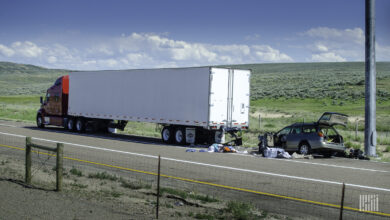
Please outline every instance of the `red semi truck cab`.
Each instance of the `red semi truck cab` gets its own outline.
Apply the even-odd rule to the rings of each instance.
[[[37,119],[36,117],[38,127],[42,128],[46,125],[65,126],[64,119],[67,115],[68,108],[69,86],[69,75],[65,75],[58,78],[55,82],[47,91],[45,98],[40,97],[41,99],[41,106],[37,113]]]

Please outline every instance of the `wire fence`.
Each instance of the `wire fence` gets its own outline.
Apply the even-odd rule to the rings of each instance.
[[[199,198],[203,196],[203,199],[225,201],[241,201],[250,204],[260,210],[292,216],[314,219],[336,219],[340,217],[340,213],[342,194],[342,183],[329,181],[318,181],[314,179],[296,177],[263,172],[256,169],[256,164],[247,164],[254,169],[243,169],[235,168],[234,161],[227,160],[226,165],[216,164],[206,161],[212,161],[211,154],[204,153],[200,162],[193,162],[189,153],[188,159],[182,160],[161,156],[161,171],[160,182],[161,192],[171,192],[170,195],[182,198]],[[132,153],[127,149],[123,149],[113,139],[112,146],[100,147],[87,145],[64,143],[64,159],[63,163],[66,174],[79,172],[91,178],[112,179],[123,184],[135,184],[142,188],[157,189],[157,178],[158,156],[139,153]],[[344,219],[381,219],[390,218],[390,190],[378,188],[371,188],[346,184],[345,191],[343,213]],[[41,176],[46,182],[55,182],[55,173],[53,168],[56,161],[55,157],[52,153],[41,150],[33,150],[33,163],[37,164],[32,171],[32,176],[37,175],[37,170],[45,170]],[[25,136],[9,135],[2,133],[0,137],[0,154],[16,157],[24,158],[25,142]],[[32,143],[55,148],[56,142],[32,137]],[[165,207],[161,206],[159,210],[163,211]],[[76,183],[68,181],[70,185]],[[97,189],[101,186],[95,185]],[[56,184],[52,184],[53,189]]]

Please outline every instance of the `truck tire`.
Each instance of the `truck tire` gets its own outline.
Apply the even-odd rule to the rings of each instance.
[[[76,131],[81,133],[84,132],[85,132],[85,126],[86,126],[85,122],[82,118],[78,118],[76,121],[76,126],[75,124],[76,130]]]
[[[168,144],[172,143],[173,139],[173,129],[171,127],[167,126],[165,126],[162,130],[161,134],[162,138],[162,140],[164,143],[168,143]]]
[[[41,114],[38,114],[36,118],[37,127],[40,128],[44,128],[45,126],[43,122],[43,116],[42,118]]]
[[[174,140],[176,144],[183,145],[187,142],[186,141],[185,129],[181,127],[177,127],[175,130],[174,135]]]
[[[76,130],[75,129],[75,119],[73,118],[69,118],[67,122],[67,127],[66,125],[67,130],[72,131]]]

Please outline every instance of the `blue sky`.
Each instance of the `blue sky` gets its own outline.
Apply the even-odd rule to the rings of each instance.
[[[327,62],[364,61],[364,0],[277,0],[269,1],[189,0],[132,1],[128,0],[93,1],[87,0],[37,1],[2,0],[0,10],[0,61],[7,61],[32,64],[52,68],[81,69],[118,69],[141,68],[172,67],[226,64],[283,62]],[[376,48],[378,61],[390,61],[390,0],[376,0]]]

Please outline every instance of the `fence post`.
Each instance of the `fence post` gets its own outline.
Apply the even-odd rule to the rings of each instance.
[[[63,144],[61,143],[57,143],[57,159],[56,176],[56,191],[61,191],[62,189],[62,185],[63,167]]]
[[[358,119],[356,119],[355,132],[355,142],[357,140],[358,132]]]
[[[157,196],[156,211],[156,219],[160,218],[159,217],[159,205],[160,189],[160,163],[161,159],[159,154],[158,161],[158,169],[157,184]]]
[[[25,164],[25,181],[27,184],[31,184],[31,151],[31,137],[26,137],[26,147]]]
[[[258,117],[259,123],[259,130],[261,130],[261,117],[260,113]]]
[[[343,208],[344,202],[345,188],[345,184],[343,181],[342,190],[341,203],[340,210],[340,214],[339,219],[342,220],[343,218]]]

